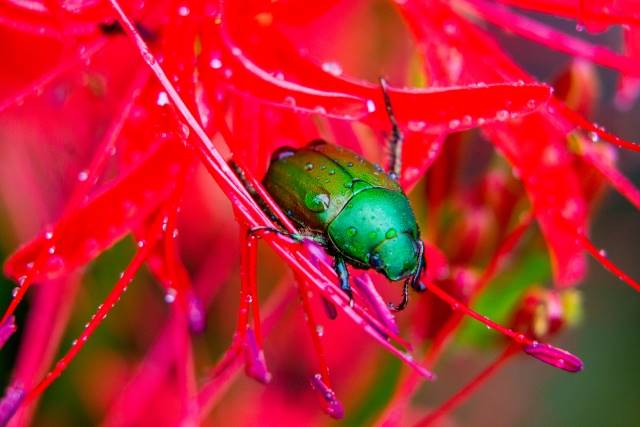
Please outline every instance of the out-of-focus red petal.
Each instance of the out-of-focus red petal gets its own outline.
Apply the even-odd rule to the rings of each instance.
[[[186,152],[179,143],[167,141],[159,144],[139,166],[109,185],[105,190],[74,211],[65,216],[63,221],[25,245],[11,256],[5,264],[5,273],[10,277],[17,279],[28,274],[40,257],[44,257],[43,263],[35,273],[37,278],[51,279],[67,273],[85,264],[114,243],[154,211],[161,202],[167,198],[175,183],[174,175],[181,171]]]
[[[587,26],[598,25],[629,24],[636,25],[640,24],[640,1],[636,0],[615,1],[607,0],[499,0],[500,2],[531,10],[572,18]]]
[[[640,63],[637,59],[618,54],[605,47],[596,45],[576,37],[571,36],[554,28],[527,17],[513,13],[504,7],[481,0],[468,0],[474,10],[486,20],[517,34],[548,46],[553,49],[590,60],[594,62],[623,72],[627,74],[638,76],[640,72]]]
[[[578,230],[584,230],[587,212],[585,200],[582,195],[579,178],[571,167],[572,155],[567,148],[565,140],[552,129],[550,124],[542,115],[533,115],[523,119],[520,124],[488,128],[484,130],[514,166],[514,173],[518,175],[527,190],[551,253],[556,283],[561,286],[576,284],[586,273],[586,262],[581,244],[576,241],[576,234],[569,231],[565,223],[569,222]]]
[[[630,109],[637,100],[640,93],[640,78],[636,75],[624,73],[620,78],[615,98],[616,107],[625,111]],[[636,27],[623,28],[623,39],[625,55],[640,62],[640,28]]]

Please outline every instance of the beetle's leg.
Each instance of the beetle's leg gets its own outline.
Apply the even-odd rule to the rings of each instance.
[[[380,77],[380,82],[387,114],[392,128],[389,143],[389,157],[387,169],[388,174],[392,179],[397,180],[400,178],[401,170],[402,154],[403,136],[395,116],[387,89],[387,83],[384,78]]]
[[[426,286],[419,280],[422,273],[426,267],[426,262],[424,254],[424,243],[419,239],[418,248],[419,248],[418,253],[418,264],[416,268],[416,272],[412,278],[411,283],[412,288],[417,292],[423,292],[426,290]]]
[[[412,278],[408,278],[404,281],[403,286],[403,290],[401,303],[397,305],[390,303],[388,305],[390,309],[397,312],[400,311],[404,310],[408,304],[409,298],[409,281],[413,282]]]
[[[351,302],[353,298],[352,290],[351,290],[349,278],[349,274],[344,258],[337,256],[336,255],[334,267],[339,279],[340,284],[340,288],[347,294]]]
[[[327,246],[327,240],[321,234],[305,233],[291,233],[274,227],[262,226],[258,226],[248,230],[249,237],[258,237],[263,234],[270,233],[274,233],[286,237],[290,238],[296,242],[301,243],[306,240],[310,240],[317,244],[326,248]]]

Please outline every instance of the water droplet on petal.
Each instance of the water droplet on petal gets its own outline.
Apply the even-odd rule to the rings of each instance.
[[[326,72],[331,74],[335,76],[339,76],[342,74],[343,70],[340,64],[336,62],[330,61],[328,62],[324,62],[322,65],[322,70]]]
[[[164,296],[164,301],[168,304],[172,304],[176,299],[177,293],[176,289],[172,288],[168,288]]]
[[[156,101],[157,105],[161,106],[165,106],[169,104],[169,99],[167,93],[163,91],[162,91],[158,93],[157,99]]]

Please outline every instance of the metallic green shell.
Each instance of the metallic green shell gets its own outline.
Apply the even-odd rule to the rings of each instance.
[[[413,274],[417,268],[418,254],[417,242],[419,233],[414,214],[406,196],[398,184],[381,169],[348,150],[322,142],[314,142],[303,148],[273,160],[263,181],[264,186],[287,215],[301,226],[328,236],[336,251],[356,267],[371,268],[371,257],[379,257],[381,264],[376,269],[393,281]]]
[[[392,280],[398,280],[415,272],[418,260],[418,248],[415,242],[419,239],[415,216],[407,198],[402,192],[379,188],[371,188],[358,193],[348,202],[343,210],[329,225],[327,233],[336,248],[356,266],[370,266],[371,256],[377,254],[382,262],[379,270]]]
[[[356,194],[365,189],[378,187],[400,192],[402,191],[396,182],[388,177],[384,171],[349,150],[322,142],[315,142],[297,151],[293,155],[272,161],[263,182],[265,187],[285,213],[301,226],[325,233],[329,223],[341,212],[348,201]]]

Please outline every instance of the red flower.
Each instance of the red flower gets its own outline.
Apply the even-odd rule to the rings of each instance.
[[[401,184],[408,192],[426,175],[427,220],[424,233],[428,266],[423,278],[430,292],[412,299],[412,324],[400,329],[381,294],[391,287],[378,277],[353,270],[354,305],[339,288],[330,257],[313,243],[300,243],[272,233],[261,236],[293,271],[313,351],[296,350],[302,322],[284,323],[291,279],[271,288],[267,304],[259,304],[257,269],[264,261],[247,229],[275,226],[227,163],[231,157],[288,231],[297,231],[260,185],[272,152],[283,146],[301,146],[320,136],[381,162],[385,148],[375,134],[389,127],[380,86],[351,75],[376,73],[378,61],[349,52],[374,34],[366,28],[346,28],[340,20],[355,7],[352,2],[324,2],[317,6],[295,1],[171,1],[158,3],[108,1],[64,3],[8,1],[0,5],[1,42],[12,62],[0,77],[0,111],[22,121],[19,131],[39,134],[34,140],[65,140],[67,145],[51,148],[58,154],[70,150],[60,170],[66,184],[55,194],[34,196],[29,210],[51,205],[53,214],[35,219],[52,223],[8,259],[4,272],[18,283],[14,297],[0,323],[0,346],[15,331],[13,312],[33,283],[42,284],[30,313],[11,384],[0,406],[0,422],[31,419],[30,406],[70,363],[146,264],[171,306],[169,316],[149,316],[164,323],[135,376],[114,402],[100,402],[108,424],[196,424],[207,417],[241,367],[260,383],[273,382],[274,393],[261,400],[252,389],[238,390],[237,399],[253,399],[252,411],[232,414],[241,423],[256,420],[308,425],[315,416],[306,393],[312,388],[326,413],[339,419],[354,401],[342,406],[340,389],[362,390],[374,370],[368,344],[355,331],[363,331],[413,370],[403,376],[380,421],[390,424],[421,417],[407,405],[420,377],[435,379],[430,370],[466,314],[501,332],[509,340],[503,355],[480,376],[421,422],[427,425],[452,408],[508,359],[522,352],[572,373],[583,369],[577,356],[542,342],[572,320],[574,287],[586,274],[585,250],[639,291],[640,287],[594,247],[585,234],[592,207],[607,182],[640,208],[640,192],[616,168],[610,143],[638,152],[638,146],[608,133],[581,116],[589,113],[598,90],[589,67],[578,61],[558,80],[556,93],[521,70],[473,20],[479,18],[562,51],[622,72],[617,104],[629,107],[638,95],[639,54],[636,33],[640,20],[632,1],[584,8],[581,2],[503,2],[573,18],[590,29],[627,24],[624,55],[545,26],[504,6],[477,0],[395,2],[416,46],[417,60],[400,37],[395,42],[400,52],[382,73],[395,83],[388,90],[405,138]],[[41,377],[56,349],[81,280],[76,272],[131,233],[136,238],[135,253],[117,283],[51,372]],[[511,330],[469,309],[509,260],[529,260],[541,252],[534,239],[524,237],[536,220],[551,260],[552,278],[543,270],[538,281],[552,280],[555,289],[540,289],[530,281],[491,308],[492,317],[511,322]],[[204,316],[211,304],[224,313],[229,299],[213,299],[240,256],[240,305],[232,343],[197,382],[193,336],[211,329]],[[477,159],[475,185],[461,185],[467,141],[482,138],[465,130],[477,129],[496,148]],[[213,186],[203,184],[201,165],[233,208],[233,218],[220,213],[221,200],[208,201]],[[325,49],[342,60],[323,62],[307,48],[325,38],[340,44]],[[293,341],[270,359],[263,350],[270,332],[280,341]],[[309,370],[307,359],[318,366],[306,374],[310,383],[292,392],[296,370]],[[359,363],[370,368],[350,385],[344,384]],[[411,354],[412,346],[431,341],[420,362]],[[31,146],[42,164],[51,163],[51,152]],[[218,216],[213,225],[202,218],[206,205]],[[24,178],[16,191],[29,191],[35,179]],[[290,410],[286,402],[299,397],[301,410]],[[16,155],[15,170],[26,169],[25,161]],[[196,265],[205,279],[192,283]],[[413,345],[399,331],[413,333]],[[147,321],[139,312],[134,322]]]

